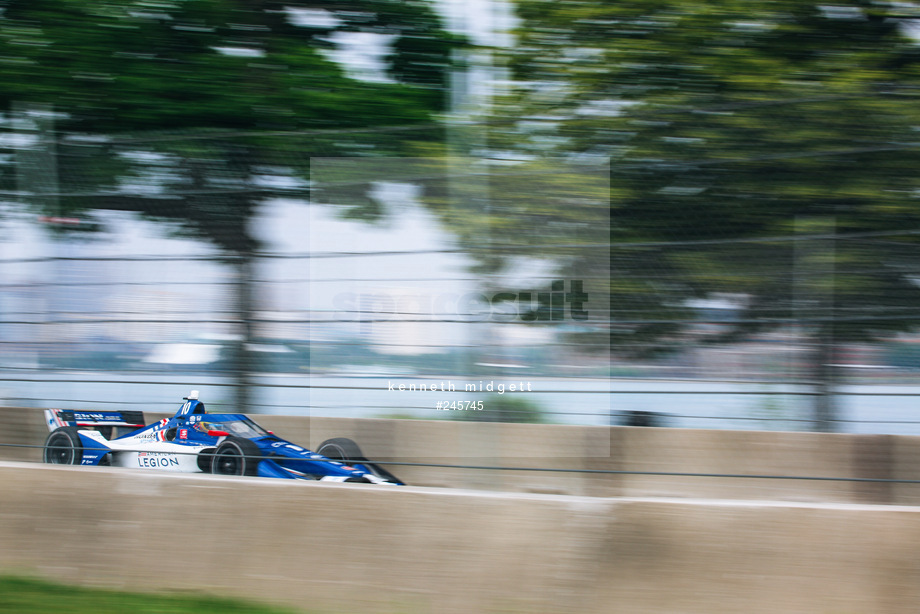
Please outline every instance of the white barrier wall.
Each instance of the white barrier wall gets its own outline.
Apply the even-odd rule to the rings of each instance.
[[[920,507],[585,497],[305,482],[198,475],[191,476],[104,468],[90,469],[0,462],[0,571],[37,574],[62,581],[159,592],[190,591],[276,602],[319,613],[611,613],[757,614],[796,613],[914,613],[920,600],[920,567],[916,547],[920,533]]]
[[[524,467],[579,470],[584,472],[515,471],[393,465],[388,468],[411,485],[592,496],[663,496],[905,504],[920,504],[920,483],[865,481],[870,479],[920,481],[920,437],[775,432],[481,423],[444,421],[311,418],[257,415],[258,422],[289,440],[314,448],[329,437],[344,436],[356,440],[370,458],[401,462],[469,466]],[[47,434],[40,411],[0,407],[0,443],[41,445]],[[0,460],[41,460],[40,448],[0,447]],[[657,474],[704,474],[718,477],[691,477]],[[146,418],[151,422],[166,415],[150,413]],[[757,479],[733,477],[738,475],[766,476]],[[817,479],[772,479],[783,476]],[[832,478],[852,478],[856,481],[836,481]]]

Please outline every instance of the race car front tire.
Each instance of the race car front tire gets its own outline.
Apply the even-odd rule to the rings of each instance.
[[[357,444],[349,438],[340,437],[328,439],[319,445],[317,453],[332,460],[350,462],[357,464],[362,464],[378,477],[389,482],[402,483],[397,477],[379,465],[369,462]]]
[[[211,473],[221,475],[256,476],[261,453],[257,445],[247,439],[236,437],[227,437],[214,451],[211,463]]]
[[[43,457],[45,463],[55,464],[80,465],[83,457],[83,446],[78,431],[76,427],[67,426],[58,428],[51,433],[46,439]]]
[[[320,444],[317,453],[326,457],[332,460],[343,461],[352,461],[356,462],[363,461],[367,461],[358,445],[352,439],[341,437],[326,440]]]

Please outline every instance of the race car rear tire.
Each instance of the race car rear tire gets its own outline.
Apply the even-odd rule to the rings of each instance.
[[[214,451],[211,463],[211,473],[221,475],[256,476],[261,453],[257,445],[247,439],[236,437],[227,437]]]
[[[373,473],[378,477],[391,482],[402,483],[399,479],[391,473],[379,465],[369,462],[357,444],[352,439],[339,437],[341,438],[332,438],[323,442],[315,452],[332,460],[351,462],[357,464],[363,464]]]
[[[83,457],[83,446],[76,427],[67,426],[55,429],[46,439],[43,456],[44,463],[55,464],[80,465]]]

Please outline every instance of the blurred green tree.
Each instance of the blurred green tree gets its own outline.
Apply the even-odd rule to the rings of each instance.
[[[878,338],[916,327],[920,302],[918,234],[920,223],[917,129],[920,125],[920,47],[915,35],[920,6],[914,2],[847,0],[831,3],[796,0],[619,0],[615,2],[520,0],[518,45],[505,55],[518,86],[495,106],[488,146],[492,151],[515,152],[521,157],[611,158],[613,328],[630,348],[676,348],[684,331],[703,328],[689,307],[691,300],[731,293],[737,308],[708,338],[727,340],[794,323],[812,340],[811,377],[818,390],[812,423],[820,430],[835,430],[839,416],[833,396],[842,344]]]
[[[91,209],[119,209],[180,221],[185,230],[220,247],[237,270],[237,312],[242,328],[233,363],[238,379],[236,406],[244,412],[249,403],[246,340],[252,338],[252,256],[257,244],[246,226],[257,205],[273,192],[265,175],[306,175],[311,155],[395,155],[403,143],[388,127],[416,126],[414,138],[438,138],[433,119],[446,105],[451,52],[464,41],[444,30],[430,5],[424,1],[350,0],[334,3],[256,0],[93,0],[0,0],[0,108],[7,125],[36,140],[17,149],[20,169],[6,163],[1,180],[8,191],[55,215],[72,215]],[[355,79],[327,56],[337,37],[357,32],[373,35],[386,53],[383,70],[369,79]],[[49,158],[56,160],[54,183],[42,167]],[[49,140],[44,124],[54,121],[54,138]]]
[[[482,401],[482,409],[449,410],[449,419],[464,421],[522,423],[532,423],[543,424],[550,423],[542,408],[531,399],[520,397],[514,397],[509,394],[490,394]]]

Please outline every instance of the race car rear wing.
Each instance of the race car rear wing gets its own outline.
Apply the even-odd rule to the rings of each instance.
[[[46,424],[51,431],[63,426],[86,427],[126,427],[139,428],[145,426],[144,419],[142,411],[94,411],[47,409],[44,411]]]

